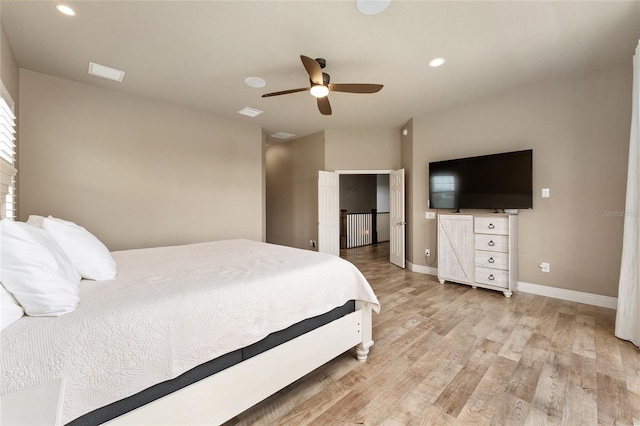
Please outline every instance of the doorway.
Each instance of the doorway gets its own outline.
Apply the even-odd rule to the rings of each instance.
[[[334,172],[320,171],[318,181],[318,251],[336,255],[340,255],[340,224],[339,193],[339,176],[345,174],[389,174],[389,196],[390,262],[402,268],[405,268],[405,231],[406,227],[405,216],[405,198],[404,169],[398,170],[342,170]]]
[[[376,244],[389,241],[390,237],[389,227],[390,223],[389,216],[389,174],[341,174],[339,178],[340,240],[340,250]]]

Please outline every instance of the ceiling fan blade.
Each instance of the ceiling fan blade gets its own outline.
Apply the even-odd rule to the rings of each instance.
[[[323,77],[322,70],[320,66],[317,61],[313,59],[303,55],[299,56],[309,76],[311,81],[317,84],[323,84]]]
[[[384,87],[380,84],[328,84],[330,91],[342,92],[355,93],[375,93],[379,91]]]
[[[308,88],[303,88],[293,89],[275,92],[264,94],[262,95],[263,99],[265,97],[269,97],[282,95],[299,92],[306,91],[307,91],[311,88],[306,87]]]
[[[332,111],[331,106],[327,97],[326,96],[321,98],[317,98],[317,103],[319,111],[324,115],[331,115]]]

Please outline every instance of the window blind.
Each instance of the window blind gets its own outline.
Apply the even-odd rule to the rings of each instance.
[[[10,164],[13,165],[15,160],[15,120],[16,118],[8,104],[4,98],[0,98],[0,156]]]
[[[17,211],[15,191],[16,186],[15,173],[15,155],[16,127],[15,122],[16,118],[13,111],[14,104],[4,86],[0,83],[0,163],[2,163],[1,176],[2,194],[6,193],[6,199],[0,200],[4,205],[4,217],[15,219]]]

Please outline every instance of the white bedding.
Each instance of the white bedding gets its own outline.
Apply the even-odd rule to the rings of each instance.
[[[24,317],[1,332],[1,395],[62,377],[66,379],[63,422],[68,422],[85,413],[138,392],[152,385],[175,377],[201,363],[258,341],[270,333],[287,327],[304,319],[324,313],[353,299],[371,303],[375,312],[379,310],[378,301],[367,281],[351,263],[334,256],[280,246],[243,240],[230,240],[190,245],[114,252],[118,270],[117,280],[108,281],[81,281],[80,305],[76,311],[59,317]]]

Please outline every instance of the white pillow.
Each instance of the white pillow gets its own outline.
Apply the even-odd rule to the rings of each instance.
[[[116,263],[108,249],[99,239],[82,227],[72,222],[56,218],[50,216],[43,221],[43,228],[54,239],[67,255],[75,268],[83,278],[95,280],[110,280],[116,278]]]
[[[24,315],[24,311],[9,291],[6,290],[4,286],[0,284],[0,330],[2,330],[14,322],[18,320]]]
[[[35,215],[30,215],[27,221],[25,222],[28,224],[42,229],[43,227],[43,222],[45,218],[46,217]]]
[[[58,316],[75,310],[79,302],[79,284],[81,277],[73,267],[67,255],[45,231],[25,223],[2,219],[0,223],[0,246],[1,262],[0,279],[8,291],[12,293],[23,308],[26,314],[34,316]]]

